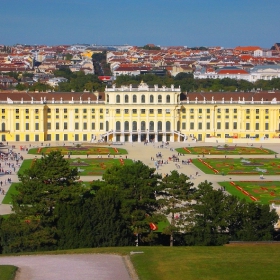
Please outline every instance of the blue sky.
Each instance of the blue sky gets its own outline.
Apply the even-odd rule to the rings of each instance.
[[[162,46],[181,45],[192,47],[197,46],[214,46],[235,47],[241,45],[257,45],[263,47],[270,47],[276,42],[280,42],[279,16],[280,6],[280,0],[140,0],[36,0],[0,0],[1,13],[0,18],[0,44],[12,45],[17,43],[26,44],[42,44],[53,45],[82,43],[107,45],[112,44],[126,44],[140,46],[150,43]]]

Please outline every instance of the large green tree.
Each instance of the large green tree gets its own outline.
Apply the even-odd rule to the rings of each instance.
[[[180,174],[175,169],[171,174],[163,178],[158,200],[161,205],[161,211],[167,216],[170,221],[170,226],[166,227],[163,233],[170,235],[170,246],[173,246],[174,240],[174,233],[185,233],[189,231],[192,223],[192,205],[191,201],[195,190],[193,187],[193,184],[185,174]]]
[[[156,193],[160,191],[161,186],[159,181],[162,176],[156,173],[154,168],[150,168],[138,160],[131,165],[118,166],[114,166],[106,171],[103,176],[104,184],[115,188],[119,192],[121,203],[121,207],[120,212],[124,220],[131,229],[137,236],[142,236],[143,238],[139,240],[143,242],[150,230],[149,226],[149,222],[151,222],[153,214],[158,210],[159,204],[157,199],[156,201]]]
[[[12,250],[33,250],[45,248],[49,248],[56,244],[56,235],[57,221],[59,214],[56,210],[58,205],[63,204],[70,204],[83,194],[84,190],[78,180],[78,169],[70,167],[69,163],[58,150],[47,155],[43,155],[41,159],[34,160],[31,168],[26,170],[19,175],[20,183],[16,185],[18,193],[14,195],[12,205],[15,215],[10,217],[2,223],[2,232],[5,245],[9,241],[10,244],[20,244]],[[18,235],[14,234],[6,235],[13,226],[17,227]],[[25,243],[20,241],[20,238],[25,240]]]
[[[195,194],[195,198],[196,202],[193,206],[195,215],[193,220],[194,226],[192,230],[192,240],[187,241],[187,243],[195,245],[221,245],[230,241],[254,241],[273,240],[274,225],[278,219],[278,217],[274,210],[270,211],[269,206],[246,202],[245,200],[241,200],[234,196],[229,195],[221,190],[214,190],[211,183],[206,181],[199,184],[198,188]]]

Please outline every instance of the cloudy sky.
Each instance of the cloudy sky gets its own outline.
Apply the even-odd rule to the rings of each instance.
[[[17,43],[26,44],[45,44],[50,45],[84,43],[101,45],[124,44],[142,46],[150,42],[161,46],[182,45],[191,47],[200,46],[216,46],[233,47],[241,45],[256,45],[262,47],[270,47],[276,42],[280,42],[279,14],[280,8],[280,0],[136,0],[14,0],[0,0],[1,13],[0,20],[0,44],[12,45]]]

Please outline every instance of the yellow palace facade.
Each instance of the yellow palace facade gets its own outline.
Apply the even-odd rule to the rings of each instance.
[[[0,141],[14,142],[12,141],[39,142],[47,141],[54,142],[60,141],[81,142],[141,142],[145,141],[162,142],[182,142],[192,139],[196,141],[205,141],[218,138],[231,140],[247,138],[262,139],[272,139],[279,138],[280,130],[280,91],[228,92],[198,92],[182,93],[180,89],[173,86],[169,88],[156,86],[150,87],[142,82],[137,87],[125,86],[118,88],[114,86],[106,88],[102,93],[96,92],[92,93],[86,92],[79,93],[71,92],[66,93],[54,92],[42,93],[20,92],[10,92],[6,91],[0,92]]]

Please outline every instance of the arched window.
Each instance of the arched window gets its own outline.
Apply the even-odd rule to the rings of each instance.
[[[125,131],[129,131],[129,122],[127,121],[125,121],[124,125],[124,129]]]
[[[167,121],[166,124],[166,131],[169,132],[170,132],[171,128],[171,124],[170,121]]]
[[[129,96],[127,95],[125,95],[125,103],[128,103],[129,101]]]
[[[116,124],[116,131],[120,131],[121,129],[121,125],[120,121],[117,121]]]
[[[170,95],[167,95],[166,98],[166,103],[170,103]]]
[[[160,121],[158,121],[158,125],[157,129],[158,131],[162,131],[162,122]]]
[[[149,125],[149,129],[150,131],[154,131],[154,122],[152,121],[150,121]]]
[[[107,103],[109,103],[109,95],[107,93]]]
[[[150,95],[150,103],[154,103],[154,96],[152,95]]]
[[[132,129],[133,131],[137,131],[137,122],[135,121],[133,121],[132,125]]]
[[[1,131],[5,131],[5,123],[2,123],[1,127]]]
[[[162,103],[162,95],[158,95],[158,103]]]
[[[147,122],[143,121],[141,123],[141,131],[145,131],[146,129],[146,123]]]
[[[141,98],[141,103],[145,103],[145,95],[142,95]]]
[[[106,121],[106,131],[109,131],[109,121]]]
[[[133,103],[137,103],[137,96],[135,95],[133,95]]]
[[[117,95],[116,98],[116,103],[120,103],[120,95]]]

